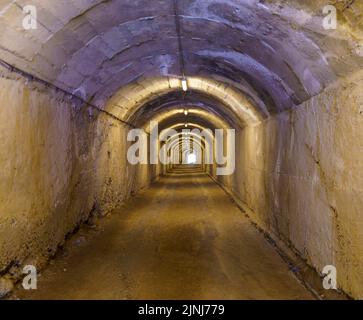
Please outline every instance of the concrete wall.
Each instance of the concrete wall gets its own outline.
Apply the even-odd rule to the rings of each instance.
[[[151,179],[156,176],[155,168],[147,167],[129,167],[126,160],[126,126],[94,110],[79,106],[61,94],[19,80],[18,79],[0,78],[0,275],[17,279],[24,264],[43,265],[47,258],[55,253],[59,245],[63,243],[67,234],[72,231],[83,221],[87,220],[91,212],[102,215],[112,210],[134,192],[148,185]]]
[[[244,203],[249,214],[261,227],[294,247],[307,262],[321,272],[325,265],[335,265],[337,269],[339,286],[347,293],[356,298],[363,298],[363,198],[362,194],[363,176],[363,71],[353,77],[328,88],[324,92],[290,111],[276,116],[256,126],[248,127],[237,136],[237,169],[233,177],[218,178]]]
[[[233,176],[219,178],[244,204],[252,218],[263,228],[294,247],[306,261],[320,272],[325,265],[331,264],[337,266],[339,286],[352,296],[358,298],[363,298],[363,255],[363,200],[361,187],[363,183],[363,95],[362,91],[363,71],[353,77],[328,88],[324,92],[290,111],[277,115],[262,123],[248,127],[237,133],[237,150],[236,171]],[[0,78],[0,277],[6,274],[16,278],[22,265],[29,263],[41,266],[64,241],[65,237],[92,213],[102,215],[111,211],[132,194],[150,183],[158,174],[162,167],[130,166],[126,159],[128,127],[94,110],[79,106],[62,95],[15,79]]]

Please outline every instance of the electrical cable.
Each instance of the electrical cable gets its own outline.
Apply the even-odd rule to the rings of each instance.
[[[45,80],[31,74],[12,65],[0,58],[0,65],[12,73],[16,73],[22,77],[39,83],[49,88],[62,92],[62,93],[78,100],[89,107],[94,109],[101,113],[102,113],[130,127],[135,128],[133,124],[123,120],[111,113],[91,103],[86,101],[81,97],[61,88],[58,86]]]

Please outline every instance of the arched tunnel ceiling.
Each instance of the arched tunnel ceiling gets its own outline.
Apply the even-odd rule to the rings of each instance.
[[[278,112],[298,104],[316,94],[339,77],[345,76],[363,65],[362,28],[361,17],[363,6],[361,1],[353,1],[350,7],[343,9],[340,5],[340,22],[344,27],[334,31],[324,30],[322,24],[322,9],[326,2],[322,0],[293,1],[229,0],[185,0],[178,1],[181,20],[181,32],[185,58],[186,75],[191,76],[203,76],[232,84],[270,112]],[[9,1],[3,0],[0,4],[0,58],[13,65],[102,105],[121,88],[141,78],[168,76],[180,76],[177,42],[173,4],[173,0],[57,0]],[[25,31],[21,26],[23,17],[21,7],[34,3],[38,9],[38,29]]]
[[[189,92],[186,94],[180,91],[176,91],[169,94],[157,97],[146,103],[135,112],[132,115],[128,120],[136,126],[141,127],[147,124],[150,120],[160,121],[172,115],[177,115],[176,120],[187,122],[190,120],[190,116],[197,115],[203,115],[203,117],[218,117],[225,120],[231,127],[237,128],[242,126],[237,115],[223,105],[223,104],[212,97],[200,92]],[[189,111],[187,115],[183,114],[185,110]]]
[[[181,91],[181,79],[165,77],[154,78],[141,79],[120,89],[107,103],[105,109],[120,118],[130,121],[147,120],[147,110],[153,107],[152,102],[156,99],[161,104],[171,98],[171,101],[177,102],[174,95]],[[233,115],[238,126],[242,126],[251,123],[255,123],[262,119],[264,115],[264,110],[257,107],[239,91],[229,85],[211,79],[198,77],[188,77],[189,88],[188,95],[195,103],[210,103],[214,111],[222,113],[223,111]],[[205,102],[205,96],[209,98]]]
[[[160,122],[159,126],[160,130],[162,130],[167,129],[171,127],[175,124],[181,124],[182,127],[185,124],[191,124],[191,125],[195,124],[199,125],[204,128],[208,128],[212,130],[214,130],[220,128],[226,128],[228,127],[225,122],[221,121],[219,118],[215,117],[208,117],[207,114],[200,114],[202,115],[195,116],[191,115],[185,120],[181,117],[177,115],[170,116],[162,121]],[[183,129],[189,129],[184,127]]]

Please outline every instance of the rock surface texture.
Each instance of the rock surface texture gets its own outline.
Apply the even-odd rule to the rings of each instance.
[[[150,135],[148,123],[158,121],[160,129],[173,128],[180,131],[188,121],[189,128],[236,129],[236,170],[230,176],[217,176],[216,163],[204,166],[204,170],[225,187],[256,224],[275,239],[287,245],[320,274],[326,264],[337,267],[338,287],[354,298],[363,298],[363,1],[330,1],[337,13],[337,29],[324,29],[327,0],[153,0],[32,0],[31,4],[36,10],[36,29],[25,29],[23,25],[27,1],[0,0],[0,280],[0,295],[4,296],[21,277],[24,265],[32,264],[41,269],[74,232],[85,222],[91,223],[117,209],[122,217],[121,204],[169,170],[170,166],[158,164],[130,164],[126,154],[131,143],[127,138],[130,128],[144,128]],[[184,73],[189,89],[184,93],[180,84]],[[160,234],[174,244],[177,252],[179,244],[170,235]],[[298,289],[285,297],[301,297]],[[117,232],[128,233],[127,229],[120,228]],[[196,188],[193,181],[186,186]],[[202,227],[198,232],[208,232]]]

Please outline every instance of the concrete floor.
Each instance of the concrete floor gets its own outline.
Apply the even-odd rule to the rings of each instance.
[[[170,175],[162,178],[148,189],[139,194],[126,204],[117,212],[100,221],[97,228],[84,227],[70,239],[67,245],[41,274],[38,283],[38,290],[30,292],[18,288],[15,293],[16,297],[22,299],[313,299],[312,295],[296,280],[284,262],[262,235],[253,226],[218,185],[202,172],[191,172],[187,169],[181,168]]]

